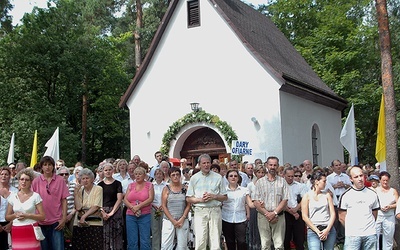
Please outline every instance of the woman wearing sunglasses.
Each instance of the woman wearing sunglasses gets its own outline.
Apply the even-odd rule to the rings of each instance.
[[[45,220],[45,213],[43,208],[42,199],[39,194],[31,190],[31,185],[35,175],[31,169],[25,169],[20,171],[17,175],[19,182],[19,191],[10,195],[8,202],[8,206],[5,218],[8,221],[13,221],[11,232],[12,246],[12,250],[29,249],[33,249],[41,250],[40,242],[36,239],[33,228],[33,225],[38,226],[37,222]]]
[[[246,223],[250,216],[249,210],[248,208],[253,206],[249,193],[248,189],[239,185],[239,180],[240,176],[238,171],[234,169],[231,169],[227,171],[226,177],[228,181],[227,189],[227,193],[228,199],[222,203],[222,229],[225,239],[228,250],[242,249],[245,250],[247,249],[246,238]],[[245,207],[247,203],[248,207]]]

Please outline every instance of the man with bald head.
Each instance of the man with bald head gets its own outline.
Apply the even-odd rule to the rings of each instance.
[[[363,170],[359,166],[354,166],[349,169],[349,177],[352,182],[352,186],[343,193],[339,202],[339,220],[345,227],[345,240],[344,249],[358,249],[363,250],[376,249],[377,244],[376,225],[376,220],[378,211],[380,208],[379,200],[377,194],[372,189],[365,187]]]
[[[301,179],[302,183],[307,183],[308,179],[308,175],[311,175],[313,171],[312,164],[310,160],[305,160],[303,161],[304,171]]]

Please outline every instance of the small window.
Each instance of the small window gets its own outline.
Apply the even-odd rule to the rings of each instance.
[[[200,26],[200,16],[199,1],[197,0],[187,1],[188,19],[188,28],[190,28]]]
[[[321,162],[321,158],[322,158],[320,153],[321,145],[320,138],[320,134],[318,126],[315,123],[312,128],[312,150],[313,160],[313,164],[317,164],[317,165]]]

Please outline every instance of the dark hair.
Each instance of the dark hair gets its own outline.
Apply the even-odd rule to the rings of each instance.
[[[290,167],[285,167],[284,169],[284,173],[285,175],[287,171],[289,171],[293,170],[294,171],[293,167],[289,166]]]
[[[332,161],[331,164],[332,168],[334,166],[334,162],[336,162],[336,161],[340,163],[341,165],[341,161],[337,159],[336,159]]]
[[[182,174],[184,174],[189,173],[190,169],[189,168],[185,168],[182,170]]]
[[[194,168],[192,172],[192,176],[200,171],[200,169],[196,168]]]
[[[42,168],[45,163],[51,163],[49,164],[53,165],[53,171],[51,172],[55,172],[55,163],[54,159],[50,156],[45,156],[43,157],[42,157],[39,163],[40,168]]]
[[[380,171],[379,178],[380,179],[384,176],[388,177],[389,180],[391,177],[391,175],[386,171],[382,171],[381,173]]]
[[[318,181],[322,179],[322,177],[326,177],[326,174],[322,171],[314,171],[310,176],[310,180],[312,189],[314,189],[315,180],[316,181]]]
[[[279,167],[279,158],[275,156],[269,156],[266,161],[267,162],[270,160],[277,160],[278,165]]]
[[[238,185],[241,185],[242,180],[241,175],[240,175],[238,170],[234,169],[229,169],[231,170],[228,170],[225,177],[228,179],[229,174],[232,172],[236,172],[238,176]]]
[[[220,170],[220,166],[217,164],[212,164],[210,168],[211,169],[212,169],[216,168],[218,171],[219,174]]]
[[[168,169],[168,176],[171,176],[172,173],[176,172],[180,173],[178,174],[181,175],[181,171],[180,168],[174,167],[172,167]]]

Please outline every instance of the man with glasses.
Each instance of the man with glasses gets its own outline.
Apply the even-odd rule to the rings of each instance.
[[[57,250],[64,250],[64,235],[63,231],[67,218],[67,202],[66,198],[70,195],[64,180],[63,177],[56,175],[55,170],[55,162],[53,158],[49,156],[45,156],[40,160],[39,164],[42,169],[43,173],[32,181],[32,190],[40,195],[42,199],[43,207],[46,216],[45,220],[40,222],[39,224],[45,237],[45,239],[40,242],[42,249]]]

